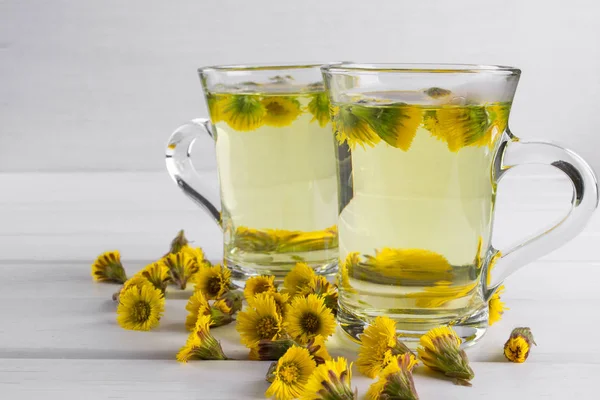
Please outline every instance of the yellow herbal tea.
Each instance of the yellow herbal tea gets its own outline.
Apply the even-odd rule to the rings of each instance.
[[[255,273],[283,276],[299,261],[306,262],[319,272],[330,272],[337,263],[337,189],[334,147],[329,120],[329,103],[321,85],[314,85],[295,90],[281,83],[257,86],[256,91],[216,91],[207,93],[208,104],[215,133],[217,158],[221,191],[222,221],[224,232],[224,257],[228,265]]]
[[[381,314],[397,320],[399,329],[409,336],[413,331],[416,338],[432,327],[446,324],[485,306],[478,282],[481,275],[481,257],[489,245],[495,192],[490,169],[499,138],[506,127],[510,103],[468,104],[464,105],[440,104],[435,100],[438,94],[444,95],[443,89],[432,89],[429,93],[399,92],[364,93],[345,102],[331,104],[333,129],[340,147],[338,158],[340,194],[339,237],[340,243],[340,321],[350,334],[356,321],[368,321]]]

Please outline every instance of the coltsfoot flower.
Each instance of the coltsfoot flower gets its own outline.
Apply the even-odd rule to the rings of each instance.
[[[158,289],[164,294],[166,290],[168,283],[171,278],[169,273],[169,269],[165,263],[159,262],[153,262],[137,273],[136,274],[148,280],[154,287]]]
[[[536,344],[532,334],[530,328],[523,327],[523,328],[514,328],[509,338],[504,347],[504,354],[507,359],[512,362],[519,363],[525,362],[529,355],[531,346]]]
[[[267,96],[261,101],[266,110],[266,114],[264,117],[264,122],[266,126],[281,127],[290,126],[302,112],[300,103],[294,96]]]
[[[163,294],[150,283],[146,281],[146,284],[132,284],[121,293],[119,297],[119,304],[117,310],[117,321],[119,325],[125,329],[143,331],[147,331],[157,326],[164,311],[164,306],[165,300]]]
[[[123,284],[128,279],[120,259],[120,255],[119,251],[110,251],[104,253],[97,257],[97,258],[92,265],[91,272],[93,279],[100,282],[114,282]]]
[[[313,95],[312,98],[307,107],[308,111],[313,115],[311,122],[317,121],[320,127],[325,127],[330,120],[329,110],[330,104],[326,92],[318,92]]]
[[[232,315],[236,313],[242,309],[243,301],[243,295],[242,291],[238,290],[229,290],[220,297],[219,296],[218,301],[224,302],[229,308],[229,314]]]
[[[292,297],[306,288],[309,284],[316,276],[316,274],[312,268],[305,263],[299,262],[294,267],[286,276],[284,279],[283,285],[287,293]]]
[[[317,365],[320,365],[332,359],[325,345],[325,339],[322,335],[318,335],[310,340],[309,341],[306,346],[314,360]]]
[[[272,375],[272,383],[266,392],[266,397],[274,397],[278,400],[289,400],[297,398],[304,392],[304,388],[310,377],[316,367],[315,363],[307,349],[293,345],[279,360]]]
[[[405,354],[409,354],[410,358],[416,362],[416,356],[400,341],[396,332],[396,322],[388,317],[379,316],[366,328],[361,336],[361,343],[357,360],[358,371],[370,378],[375,378],[391,361],[393,356]]]
[[[180,230],[171,243],[169,253],[166,254],[175,254],[181,251],[181,249],[188,245],[188,241],[186,237],[185,238],[184,230]]]
[[[357,399],[357,393],[351,389],[351,372],[352,364],[348,365],[347,361],[344,357],[340,357],[335,360],[329,360],[322,364],[316,367],[309,378],[301,398],[303,400],[315,400],[319,399],[328,400],[352,400]]]
[[[420,338],[420,345],[423,346],[417,349],[419,357],[423,362],[427,366],[433,370],[441,372],[447,376],[454,379],[455,383],[467,386],[471,386],[470,381],[474,376],[473,370],[471,369],[466,353],[460,349],[461,340],[453,329],[449,327],[440,327],[432,329]]]
[[[314,294],[323,298],[326,306],[331,310],[334,315],[337,315],[338,300],[338,296],[337,287],[329,282],[326,277],[322,276],[314,276],[307,286],[300,290],[298,294],[305,296],[310,294]]]
[[[277,292],[264,292],[247,299],[248,305],[253,308],[256,300],[256,299],[261,298],[266,296],[272,298],[275,302],[277,311],[282,318],[285,318],[285,314],[288,302],[289,302],[289,294],[285,293]]]
[[[243,94],[227,96],[221,103],[221,117],[230,127],[238,131],[252,131],[258,128],[264,124],[264,119],[267,111],[259,96]]]
[[[294,340],[303,345],[304,345],[311,339],[319,335],[323,336],[324,338],[328,337],[334,333],[336,324],[334,316],[330,309],[326,307],[323,298],[317,296],[312,294],[305,297],[295,297],[287,307],[285,321],[285,326],[288,333]]]
[[[197,263],[200,268],[205,267],[211,266],[212,265],[205,257],[203,250],[199,247],[192,247],[188,245],[182,247],[180,251],[186,253],[190,256],[195,259]]]
[[[199,316],[204,315],[210,315],[210,306],[208,302],[202,292],[196,291],[190,297],[187,304],[185,308],[188,312],[186,319],[185,326],[188,331],[192,331],[195,329]]]
[[[177,361],[185,363],[191,360],[226,360],[228,359],[224,353],[220,344],[212,335],[209,327],[211,319],[210,316],[203,315],[199,317],[193,332],[189,336],[185,345],[181,348],[176,357]]]
[[[150,283],[146,278],[137,274],[127,280],[123,285],[120,290],[112,295],[112,300],[116,302],[120,302],[120,296],[128,289],[134,286],[140,289],[145,285]]]
[[[206,298],[210,300],[219,298],[220,297],[230,290],[231,282],[231,273],[228,268],[220,265],[216,265],[211,267],[205,267],[201,268],[194,278],[196,285],[195,290],[199,290],[202,291]]]
[[[418,400],[418,396],[416,392],[412,375],[412,370],[417,361],[407,353],[399,356],[393,356],[389,364],[383,369],[379,375],[379,380],[371,385],[367,393],[367,399],[372,400],[386,399],[387,400]]]
[[[168,267],[171,281],[175,283],[181,290],[185,289],[189,280],[198,272],[199,266],[195,258],[187,253],[181,251],[174,254],[170,254],[164,257],[161,261]]]
[[[276,292],[277,290],[274,283],[275,276],[271,275],[272,276],[256,276],[249,278],[246,282],[244,290],[244,295],[247,300],[253,297],[258,294],[266,292]]]
[[[281,338],[283,339],[269,340],[262,340],[258,342],[257,348],[256,359],[264,361],[273,360],[277,360],[283,356],[287,351],[287,350],[298,343],[288,338]]]
[[[232,310],[224,300],[216,300],[210,307],[211,323],[211,327],[218,327],[229,324],[233,321],[233,316]]]
[[[282,319],[277,311],[274,299],[263,294],[257,296],[253,307],[238,313],[236,328],[241,337],[241,342],[249,348],[256,347],[261,340],[275,340],[280,338],[283,333],[282,323]]]

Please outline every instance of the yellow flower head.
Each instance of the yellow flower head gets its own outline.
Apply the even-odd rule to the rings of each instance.
[[[195,291],[189,299],[187,304],[185,308],[188,312],[186,319],[185,326],[188,331],[192,331],[195,327],[199,316],[204,315],[210,315],[210,306],[208,302],[204,296],[201,291]]]
[[[206,298],[210,300],[219,298],[223,295],[230,289],[231,281],[231,273],[229,269],[220,265],[216,265],[214,266],[201,268],[195,277],[196,286],[196,290],[202,291]]]
[[[307,107],[309,112],[313,115],[311,122],[318,121],[320,127],[325,127],[330,120],[329,110],[330,104],[326,92],[318,92],[313,95],[312,98]]]
[[[309,294],[314,294],[323,298],[326,306],[336,315],[338,306],[338,294],[336,286],[328,282],[327,278],[323,276],[319,276],[315,275],[308,285],[301,290],[297,294],[305,296]]]
[[[181,247],[181,252],[187,253],[190,256],[195,259],[199,267],[211,266],[210,261],[206,260],[203,250],[199,247],[194,248],[188,245]]]
[[[381,139],[372,128],[364,117],[360,115],[354,115],[355,107],[362,107],[360,106],[349,105],[333,106],[330,107],[330,112],[332,124],[332,128],[337,140],[341,144],[346,143],[352,150],[358,144],[364,147],[365,144],[373,148]]]
[[[109,251],[111,252],[106,252],[97,257],[97,258],[92,265],[91,273],[94,280],[102,282],[109,282],[124,283],[127,279],[126,274],[121,262],[119,251]]]
[[[488,301],[489,309],[489,326],[493,325],[501,319],[505,309],[507,309],[504,302],[502,302],[500,296],[504,292],[505,288],[504,285],[501,285],[492,296]]]
[[[352,252],[347,255],[345,262],[340,260],[339,267],[339,271],[337,277],[337,286],[341,288],[345,291],[349,293],[357,293],[350,283],[350,276],[354,271],[354,267],[358,265],[360,261],[359,252]]]
[[[136,274],[148,280],[155,288],[159,289],[163,294],[166,290],[166,288],[170,278],[169,270],[165,263],[159,262],[155,262],[148,265],[143,269]]]
[[[117,321],[119,325],[125,329],[147,331],[157,326],[164,311],[164,306],[165,300],[161,292],[148,282],[140,287],[132,285],[123,292],[119,298],[119,304],[117,310]]]
[[[252,131],[258,128],[264,124],[264,120],[267,112],[259,96],[247,94],[236,94],[225,97],[221,104],[221,115],[224,121],[232,128],[238,131]]]
[[[453,329],[449,327],[444,326],[442,327],[434,328],[421,337],[420,342],[421,347],[417,349],[419,357],[425,365],[432,369],[443,373],[447,376],[455,379],[455,383],[470,386],[469,381],[475,376],[470,366],[466,353],[460,349],[461,340]]]
[[[253,297],[257,294],[265,292],[276,292],[277,290],[274,283],[275,276],[271,275],[272,276],[256,276],[249,278],[246,282],[244,291],[244,295],[247,300]]]
[[[243,301],[243,295],[242,291],[238,290],[229,290],[218,298],[217,302],[214,303],[216,307],[218,302],[219,304],[223,303],[229,309],[228,314],[232,315],[236,313],[242,309]],[[225,313],[225,307],[218,306]]]
[[[382,398],[389,399],[395,399],[418,400],[418,396],[416,392],[412,375],[412,370],[417,361],[407,353],[403,355],[394,356],[387,366],[383,369],[379,375],[379,380],[370,386],[366,397],[370,400],[378,400]]]
[[[292,346],[279,360],[273,376],[273,381],[266,393],[266,397],[274,397],[278,400],[289,400],[297,398],[303,393],[304,388],[316,366],[307,349],[296,346]]]
[[[285,317],[285,313],[289,299],[289,295],[287,293],[273,292],[264,292],[247,299],[249,307],[255,307],[256,299],[259,299],[265,296],[273,298],[275,302],[277,311],[279,315],[283,318]]]
[[[351,372],[352,364],[348,365],[347,361],[344,357],[340,357],[335,360],[329,360],[315,368],[308,380],[301,398],[303,400],[314,400],[318,399],[329,400],[353,400],[357,398],[357,394],[351,389]]]
[[[256,346],[262,340],[274,340],[280,338],[283,332],[282,327],[282,319],[277,311],[275,302],[271,296],[261,294],[255,297],[254,307],[238,313],[236,328],[240,334],[242,343],[251,348]]]
[[[140,275],[136,274],[125,282],[121,288],[118,292],[114,293],[112,297],[114,301],[118,302],[122,294],[128,289],[132,287],[136,287],[140,289],[145,285],[150,283],[146,278]]]
[[[267,96],[261,101],[266,110],[266,114],[264,120],[265,125],[276,127],[284,127],[292,124],[302,112],[300,104],[296,98],[291,96]]]
[[[181,348],[176,357],[177,361],[185,363],[191,360],[226,360],[227,358],[224,353],[220,344],[212,335],[209,327],[211,319],[210,316],[204,315],[199,316],[199,317],[193,332],[189,336],[185,345]]]
[[[306,347],[318,366],[326,361],[331,360],[331,357],[325,345],[325,339],[323,336],[319,335],[308,341]]]
[[[211,327],[217,327],[225,325],[231,323],[233,320],[232,314],[233,316],[232,310],[229,306],[226,301],[221,299],[214,302],[210,307],[211,323]]]
[[[504,354],[507,359],[512,362],[519,363],[525,362],[529,355],[531,346],[536,344],[530,329],[528,328],[515,328],[511,333],[511,335],[504,346]]]
[[[330,309],[326,307],[323,298],[312,294],[305,297],[297,297],[292,300],[286,311],[285,325],[288,333],[294,340],[301,344],[305,344],[311,339],[319,335],[326,338],[334,333],[335,329],[335,319],[333,314]]]
[[[180,230],[173,240],[171,242],[169,253],[172,254],[178,253],[183,248],[187,246],[188,245],[188,241],[186,237],[185,238],[184,230]]]
[[[283,285],[289,295],[293,297],[299,292],[300,292],[309,285],[310,282],[315,278],[316,274],[312,268],[305,263],[298,262],[292,270],[288,273],[284,279]]]
[[[186,289],[187,283],[193,275],[197,273],[199,269],[196,259],[185,252],[180,251],[180,252],[173,254],[168,254],[161,260],[169,270],[171,280],[182,290]]]
[[[209,112],[212,123],[216,124],[217,123],[223,121],[223,106],[228,95],[222,94],[208,93],[206,97],[207,97],[207,105],[209,109]]]
[[[399,340],[396,331],[396,322],[388,317],[379,316],[366,328],[361,336],[361,343],[357,360],[358,370],[364,375],[371,378],[375,378],[380,372],[384,368],[388,365],[394,355],[398,355],[407,353],[411,355],[412,359],[416,359],[411,351]]]

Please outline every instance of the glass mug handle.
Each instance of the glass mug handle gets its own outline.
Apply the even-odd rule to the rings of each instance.
[[[188,123],[181,126],[173,132],[168,141],[166,152],[166,167],[171,177],[187,196],[207,211],[217,224],[221,227],[220,216],[220,203],[219,194],[203,180],[194,167],[191,158],[192,146],[199,140],[206,142],[210,141],[210,146],[214,146],[214,137],[212,131],[210,119],[200,118],[192,120]]]
[[[551,143],[541,142],[523,142],[509,133],[509,139],[501,143],[495,158],[493,170],[495,182],[498,182],[511,168],[519,165],[536,164],[552,166],[564,172],[571,181],[573,189],[572,207],[568,214],[556,225],[521,244],[507,251],[498,252],[494,250],[489,256],[487,264],[489,266],[491,258],[501,253],[495,264],[493,276],[488,286],[483,278],[486,298],[490,297],[506,277],[530,262],[543,256],[568,242],[583,230],[598,205],[598,189],[596,177],[591,167],[576,153]]]

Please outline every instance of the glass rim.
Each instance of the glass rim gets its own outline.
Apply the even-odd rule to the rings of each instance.
[[[494,65],[466,64],[436,63],[376,63],[372,64],[354,63],[348,63],[342,62],[342,63],[323,65],[321,68],[322,72],[336,74],[351,73],[445,73],[449,74],[464,73],[487,73],[505,75],[521,75],[521,70],[517,68],[508,66]]]
[[[242,64],[220,65],[212,65],[198,68],[198,73],[218,72],[241,71],[259,71],[282,70],[296,70],[318,68],[325,66],[341,64],[343,62],[309,62],[305,63],[258,63]]]

